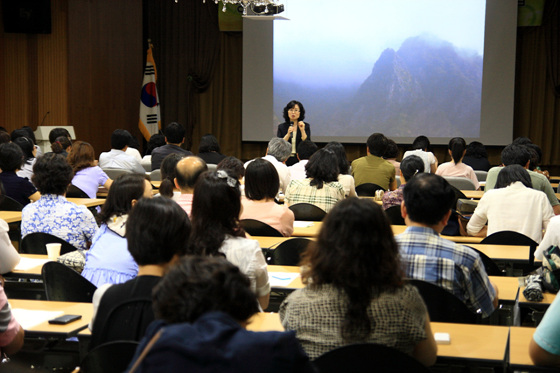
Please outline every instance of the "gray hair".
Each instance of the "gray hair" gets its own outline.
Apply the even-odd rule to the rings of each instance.
[[[285,140],[281,138],[275,137],[270,140],[268,144],[268,148],[267,155],[271,155],[275,157],[278,161],[283,162],[291,155],[291,145]]]

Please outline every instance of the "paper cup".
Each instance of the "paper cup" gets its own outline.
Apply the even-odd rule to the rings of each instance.
[[[50,244],[46,244],[47,254],[48,252],[48,258],[51,260],[58,260],[56,259],[60,256],[61,244],[59,243],[48,243]]]

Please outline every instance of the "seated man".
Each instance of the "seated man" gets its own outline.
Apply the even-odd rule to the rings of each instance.
[[[268,160],[276,168],[280,181],[280,191],[286,194],[286,190],[291,181],[291,177],[289,169],[284,162],[290,157],[291,151],[291,145],[284,139],[275,137],[270,140],[267,148],[266,155],[261,158]],[[245,163],[245,169],[251,161]]]
[[[128,325],[135,324],[135,329],[123,328],[111,328],[109,323],[118,324],[120,320],[110,319],[108,314],[118,306],[132,300],[151,300],[152,290],[159,281],[165,270],[172,262],[185,253],[191,228],[190,221],[182,209],[172,199],[162,198],[144,198],[139,200],[129,214],[126,227],[126,236],[128,243],[128,249],[138,265],[138,277],[121,284],[114,285],[106,284],[97,289],[93,297],[94,314],[91,322],[92,334],[90,349],[100,344],[114,340],[138,340],[142,338],[148,325],[154,318],[151,305],[147,302],[139,308],[134,308],[134,315],[127,315]]]
[[[305,169],[305,165],[308,163],[309,159],[318,149],[316,144],[309,140],[304,140],[298,144],[296,157],[297,155],[298,162],[288,167],[290,171],[291,176],[291,180],[302,180],[307,178]]]
[[[10,306],[2,285],[0,285],[0,348],[2,352],[11,355],[19,351],[23,345],[24,341],[24,331],[12,314]]]
[[[385,152],[388,145],[388,139],[382,134],[378,133],[374,133],[367,139],[367,156],[356,159],[352,163],[352,176],[354,177],[356,187],[365,183],[371,183],[376,184],[386,190],[395,190],[397,186],[395,174],[395,167],[390,163],[381,157]]]
[[[452,293],[460,299],[474,312],[481,311],[483,317],[489,316],[498,305],[498,288],[490,282],[480,257],[474,250],[442,238],[438,235],[446,225],[451,214],[451,208],[455,199],[455,195],[449,183],[442,177],[432,174],[421,173],[415,176],[407,182],[403,191],[404,201],[401,205],[401,212],[407,226],[406,231],[395,237],[401,252],[401,256],[407,277],[430,282],[442,287]]]
[[[172,122],[165,127],[164,132],[166,145],[161,146],[154,149],[151,154],[151,171],[156,170],[161,168],[161,164],[165,158],[170,154],[178,154],[185,156],[193,155],[193,153],[179,146],[185,142],[185,128],[180,124],[176,122]]]
[[[138,159],[130,155],[126,154],[127,149],[132,136],[128,131],[120,129],[116,129],[111,136],[111,151],[101,153],[99,159],[99,166],[103,169],[110,168],[131,170],[135,173],[145,174],[145,170]]]
[[[188,156],[179,161],[176,166],[176,177],[174,180],[175,186],[181,191],[181,195],[176,201],[187,213],[191,217],[194,187],[200,175],[204,172],[208,170],[208,168],[204,160],[196,156]]]
[[[548,366],[560,368],[560,296],[557,296],[546,312],[542,320],[536,330],[529,346],[529,354],[531,358],[536,365]]]

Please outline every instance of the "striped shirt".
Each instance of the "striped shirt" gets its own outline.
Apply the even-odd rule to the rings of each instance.
[[[20,328],[19,324],[11,314],[11,309],[6,296],[4,290],[2,286],[0,286],[0,347],[9,345],[17,334]]]

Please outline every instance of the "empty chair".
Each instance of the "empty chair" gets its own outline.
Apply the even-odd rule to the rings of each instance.
[[[269,225],[260,221],[253,219],[241,219],[240,222],[241,227],[248,233],[253,236],[262,236],[279,237],[283,237],[282,233],[275,229]]]
[[[124,174],[133,173],[133,171],[126,169],[106,168],[103,169],[103,170],[107,175],[110,179],[114,180],[119,177],[119,176]]]
[[[74,270],[58,262],[48,262],[42,266],[42,276],[47,300],[52,301],[82,302],[87,303],[91,303],[95,291],[97,287],[87,280]]]
[[[341,372],[350,373],[382,372],[395,373],[406,372],[429,373],[430,370],[412,357],[396,349],[386,346],[378,344],[353,344],[337,348],[326,353],[318,357],[313,363],[318,373],[337,373]]]
[[[425,281],[413,279],[408,279],[408,282],[416,287],[423,299],[428,309],[429,316],[431,321],[459,323],[476,323],[478,316],[469,310],[467,306],[458,298],[450,292],[439,286]]]
[[[446,176],[444,177],[451,185],[460,190],[475,190],[477,189],[474,184],[471,180],[463,177],[456,177]]]
[[[320,208],[314,205],[307,203],[298,203],[288,207],[294,212],[295,220],[310,221],[321,221],[326,216],[326,212]]]
[[[401,214],[401,206],[399,205],[395,205],[386,209],[385,212],[390,221],[392,225],[405,225],[405,223],[404,219]]]
[[[0,197],[1,201],[0,202],[0,211],[22,211],[23,207],[23,205],[12,198],[8,196],[4,195],[3,195],[1,196]]]
[[[381,190],[384,191],[386,190],[382,187],[376,184],[372,183],[365,183],[363,184],[357,185],[355,189],[358,196],[365,196],[374,197],[376,193],[377,190]]]
[[[22,240],[21,245],[21,252],[28,254],[47,254],[46,248],[46,244],[51,243],[60,243],[61,247],[60,256],[70,252],[77,250],[77,248],[72,245],[64,240],[56,236],[47,233],[39,232],[27,234]]]
[[[531,266],[534,262],[534,253],[538,245],[539,244],[527,236],[523,234],[513,231],[500,231],[492,234],[484,238],[481,242],[481,244],[494,244],[505,245],[530,246],[529,256],[529,260]]]
[[[497,265],[492,259],[482,252],[470,246],[467,246],[478,253],[485,268],[487,275],[492,276],[505,276],[505,272],[499,269]]]
[[[133,357],[139,342],[133,341],[112,341],[99,346],[89,352],[84,358],[80,364],[80,372],[85,373],[119,373],[125,371]]]
[[[304,238],[293,238],[282,242],[275,250],[271,250],[272,264],[276,265],[297,266],[300,262],[301,255],[307,247],[311,240]]]
[[[475,174],[476,175],[479,182],[485,182],[487,177],[488,173],[487,171],[478,170],[474,170]]]
[[[160,181],[162,180],[161,169],[156,169],[158,170],[153,170],[150,174],[150,179],[153,181]]]
[[[91,198],[84,191],[76,186],[71,184],[68,188],[66,195],[67,198]]]

